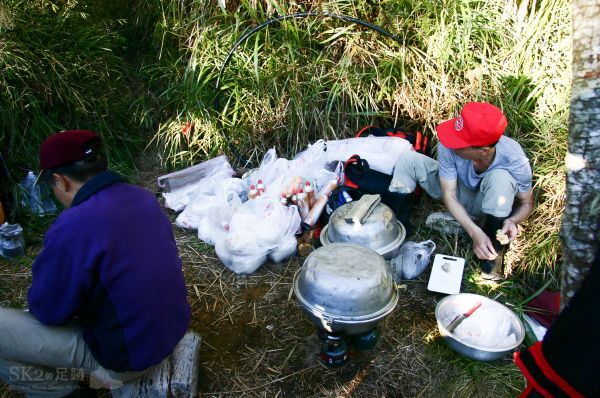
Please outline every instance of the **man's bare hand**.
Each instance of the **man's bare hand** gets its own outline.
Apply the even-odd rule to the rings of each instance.
[[[508,218],[504,221],[503,226],[501,232],[507,236],[509,242],[514,240],[517,236],[519,231],[517,226],[513,221]],[[504,244],[506,243],[501,243]]]
[[[498,255],[494,248],[492,243],[488,236],[480,229],[472,235],[473,245],[473,250],[477,257],[482,260],[494,260]]]

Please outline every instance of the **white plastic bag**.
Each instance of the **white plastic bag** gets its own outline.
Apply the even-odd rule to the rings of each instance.
[[[268,256],[270,260],[275,263],[279,263],[287,259],[292,257],[296,254],[298,242],[296,237],[294,235],[290,235],[282,240],[277,248],[271,251]]]
[[[274,148],[267,151],[258,169],[250,174],[246,179],[247,185],[254,184],[255,186],[260,178],[266,186],[266,195],[276,199],[279,199],[282,192],[286,192],[289,186],[295,178],[299,177],[303,181],[307,180],[314,184],[325,184],[332,179],[336,179],[343,175],[343,167],[336,162],[328,162],[326,158],[326,146],[324,140],[320,140],[309,146],[306,150],[297,154],[291,161],[283,158],[278,158]],[[332,167],[327,163],[332,163]]]
[[[201,192],[196,195],[175,221],[176,225],[186,229],[198,229],[198,238],[209,244],[214,245],[218,237],[218,235],[228,230],[230,217],[232,213],[242,202],[240,197],[245,195],[245,185],[242,180],[235,178],[222,179],[220,184],[216,186],[214,194],[212,193]]]
[[[295,206],[286,207],[281,205],[276,199],[262,196],[256,199],[249,200],[237,208],[232,214],[229,225],[229,230],[221,239],[217,240],[215,247],[217,255],[228,268],[237,273],[244,274],[252,273],[266,261],[268,255],[273,252],[275,260],[284,261],[286,255],[291,256],[295,253],[289,249],[291,240],[300,224],[300,217]]]
[[[224,236],[229,232],[231,216],[242,203],[236,192],[230,191],[224,197],[220,196],[216,196],[216,202],[210,210],[206,219],[206,227],[202,226],[198,226],[198,238],[211,245],[215,245],[217,241],[222,240]]]
[[[250,274],[255,272],[267,259],[267,255],[268,251],[262,250],[253,250],[252,246],[255,242],[255,240],[249,231],[241,231],[233,235],[227,235],[222,239],[218,240],[215,245],[215,252],[224,265],[231,270],[239,274]]]
[[[410,241],[404,242],[398,251],[395,257],[389,262],[392,269],[393,278],[399,283],[402,279],[414,279],[424,271],[428,264],[431,255],[435,250],[436,246],[434,242],[429,240],[418,243]]]

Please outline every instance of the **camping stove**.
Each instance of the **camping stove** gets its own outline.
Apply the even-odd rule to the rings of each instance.
[[[318,334],[322,341],[320,357],[325,365],[334,367],[343,365],[347,359],[349,351],[371,351],[378,341],[379,334],[376,329],[378,322],[393,311],[398,301],[398,292],[387,263],[383,257],[373,250],[353,243],[333,243],[317,249],[310,254],[294,278],[294,291],[301,307],[318,330]]]
[[[346,362],[348,358],[347,351],[347,344],[342,335],[343,334],[332,334],[318,329],[318,335],[322,342],[319,357],[321,361],[325,366],[333,368],[343,366]]]
[[[372,351],[375,347],[379,339],[379,333],[377,329],[373,329],[369,331],[360,334],[350,335],[339,333],[329,333],[317,327],[317,334],[321,342],[319,358],[324,365],[331,368],[340,367],[346,363],[348,359],[358,352],[365,353]]]

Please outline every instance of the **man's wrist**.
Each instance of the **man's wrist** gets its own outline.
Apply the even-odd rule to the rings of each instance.
[[[479,229],[480,228],[475,225],[471,226],[464,227],[468,235],[471,239],[473,239]]]

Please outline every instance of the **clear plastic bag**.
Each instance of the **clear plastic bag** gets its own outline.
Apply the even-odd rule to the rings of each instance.
[[[168,187],[170,191],[162,194],[165,199],[165,206],[175,211],[180,211],[184,209],[199,195],[203,194],[210,195],[214,195],[217,187],[225,180],[231,178],[235,173],[228,161],[226,156],[223,155],[183,170],[165,176],[159,177],[158,182],[159,187],[163,186]]]
[[[53,200],[52,200],[49,187],[45,184],[36,184],[37,177],[35,173],[31,171],[29,171],[26,177],[21,181],[20,185],[23,191],[23,197],[20,203],[33,214],[40,215],[55,214],[57,211],[57,207]]]
[[[277,199],[281,198],[281,192],[286,192],[290,184],[294,179],[299,178],[301,181],[308,180],[318,185],[319,183],[326,184],[329,180],[338,178],[343,172],[342,166],[335,163],[330,170],[326,157],[326,146],[324,140],[320,140],[309,146],[306,150],[297,154],[291,161],[283,158],[278,158],[274,148],[267,151],[258,169],[249,174],[245,179],[248,186],[253,183],[255,186],[260,178],[267,187],[265,195]]]
[[[7,222],[0,226],[0,257],[13,258],[23,255],[24,253],[25,244],[23,236],[23,229],[20,224],[10,224]]]
[[[403,243],[396,255],[390,262],[392,270],[393,278],[398,282],[404,279],[414,279],[424,271],[428,264],[431,255],[435,250],[436,246],[434,242],[430,240],[419,242],[419,243],[410,241]]]
[[[225,172],[231,176],[234,172],[230,165],[226,156],[224,155],[219,156],[193,166],[165,175],[158,177],[157,184],[159,188],[168,193],[174,192],[184,188],[196,185],[202,180],[221,172]]]

